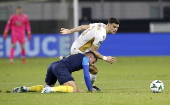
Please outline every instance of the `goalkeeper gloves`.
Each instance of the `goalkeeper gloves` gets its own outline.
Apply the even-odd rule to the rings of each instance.
[[[29,30],[27,34],[29,35],[27,36],[29,41],[30,41],[31,37],[31,32]]]
[[[4,39],[6,39],[8,35],[8,32],[6,31],[4,31],[3,36]]]

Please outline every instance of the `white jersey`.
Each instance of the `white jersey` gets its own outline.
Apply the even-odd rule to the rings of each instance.
[[[91,24],[88,24],[91,26],[83,32],[73,43],[71,49],[71,53],[83,53],[87,52],[91,50],[92,44],[94,44],[96,46],[100,47],[100,44],[105,40],[106,36],[106,25],[102,23],[95,23]]]

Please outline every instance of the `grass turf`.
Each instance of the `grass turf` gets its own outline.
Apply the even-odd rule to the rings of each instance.
[[[99,73],[95,85],[103,89],[103,92],[86,93],[88,92],[82,93],[59,93],[43,94],[34,92],[24,93],[10,93],[14,87],[22,86],[26,86],[43,85],[47,67],[52,62],[58,60],[57,58],[27,58],[27,65],[22,65],[20,59],[15,59],[14,65],[8,65],[8,59],[0,59],[0,105],[57,105],[116,105],[170,105],[170,77],[169,79],[170,74],[169,69],[170,71],[170,57],[117,57],[117,63],[113,64],[109,64],[103,61],[99,60],[96,64],[99,70]],[[165,86],[165,89],[163,93],[151,93],[149,86],[152,81],[157,79],[162,80]],[[79,89],[87,90],[83,79],[83,75],[82,71],[72,73],[75,79]]]

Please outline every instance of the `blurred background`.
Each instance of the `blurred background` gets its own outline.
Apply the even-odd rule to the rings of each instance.
[[[60,55],[68,55],[71,44],[74,40],[80,33],[72,35],[59,35],[60,28],[72,28],[80,25],[92,23],[96,23],[101,22],[107,24],[107,20],[112,17],[118,18],[120,21],[120,27],[118,31],[115,35],[108,35],[106,39],[101,46],[99,52],[104,55],[123,56],[165,56],[170,55],[170,0],[0,0],[0,57],[9,57],[10,39],[10,35],[5,41],[2,37],[6,23],[10,16],[15,13],[15,9],[20,5],[23,9],[25,14],[27,14],[31,23],[32,37],[31,41],[26,43],[26,57],[57,57]],[[17,45],[15,54],[16,58],[20,56],[20,49],[19,45]]]

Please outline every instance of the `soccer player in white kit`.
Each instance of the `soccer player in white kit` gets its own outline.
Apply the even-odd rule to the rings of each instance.
[[[101,55],[98,51],[99,48],[101,44],[105,39],[107,34],[115,34],[117,31],[119,27],[120,22],[119,21],[119,20],[113,17],[109,19],[108,20],[108,24],[106,25],[102,23],[95,23],[87,25],[82,25],[78,27],[71,29],[61,28],[61,34],[70,34],[75,32],[79,32],[80,31],[85,30],[73,43],[70,50],[71,54],[74,53],[84,53],[90,51],[90,50],[94,52],[96,56],[100,59],[102,59],[112,64],[116,62],[116,58],[111,56],[107,56]],[[90,68],[90,77],[92,85],[94,90],[101,91],[101,89],[96,86],[93,85],[93,84],[96,79],[96,78],[98,71],[97,69],[93,64]]]

